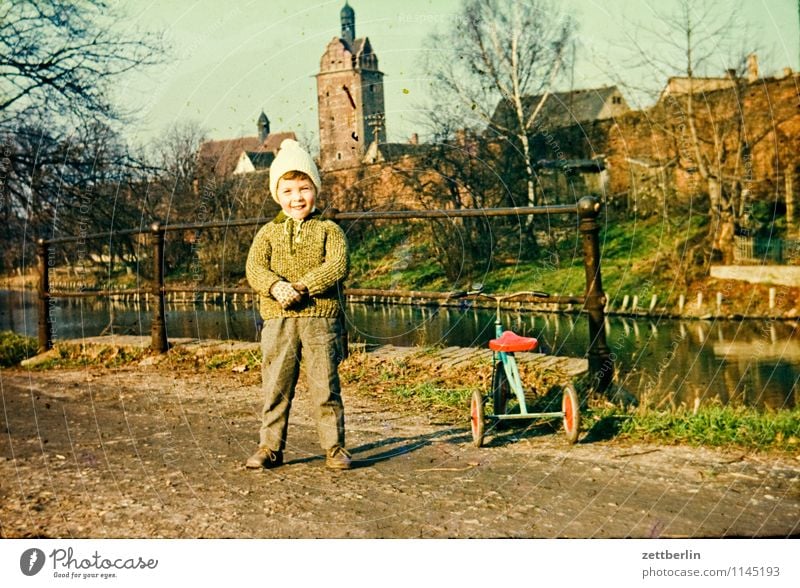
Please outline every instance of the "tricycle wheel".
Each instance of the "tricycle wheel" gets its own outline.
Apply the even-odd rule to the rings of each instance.
[[[479,390],[475,390],[472,395],[470,406],[470,421],[473,444],[477,447],[481,447],[483,443],[485,425],[484,400],[483,396]]]
[[[563,387],[562,396],[562,401],[563,423],[567,439],[571,443],[575,443],[578,438],[580,430],[580,410],[578,396],[574,388],[570,383]]]
[[[510,385],[502,362],[498,361],[495,366],[492,385],[492,397],[494,414],[499,415],[503,415],[507,413],[507,406],[510,395]]]

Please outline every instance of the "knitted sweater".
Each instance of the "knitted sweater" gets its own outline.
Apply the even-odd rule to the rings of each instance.
[[[246,276],[251,287],[258,292],[260,300],[260,315],[265,319],[284,317],[316,317],[335,318],[340,311],[339,286],[348,273],[349,259],[346,238],[341,228],[332,221],[321,219],[316,211],[304,220],[297,221],[281,213],[272,221],[261,228],[256,235],[250,248],[246,264]],[[290,283],[301,282],[307,286],[309,295],[300,303],[285,310],[270,293],[271,287],[281,279]]]

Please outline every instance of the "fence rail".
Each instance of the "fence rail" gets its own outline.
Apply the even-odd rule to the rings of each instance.
[[[585,296],[553,296],[547,302],[562,304],[583,304],[588,316],[589,328],[588,359],[594,387],[601,392],[607,390],[613,378],[614,368],[604,329],[606,296],[603,290],[600,263],[598,218],[601,207],[597,198],[586,196],[573,205],[560,205],[483,209],[326,212],[325,217],[336,221],[357,220],[397,220],[472,217],[524,216],[533,215],[578,214],[578,229],[581,235],[586,282]],[[52,348],[52,321],[50,310],[55,298],[128,295],[135,292],[122,290],[106,290],[71,292],[50,290],[51,249],[53,245],[111,238],[116,235],[148,235],[153,254],[153,281],[146,290],[153,302],[153,316],[151,330],[151,349],[165,353],[168,349],[165,315],[166,293],[196,291],[183,288],[166,286],[165,281],[164,252],[166,232],[262,225],[271,219],[256,218],[218,222],[163,225],[155,222],[146,230],[135,229],[52,239],[39,239],[37,243],[37,263],[39,275],[38,296],[39,307],[38,326],[39,352]],[[392,297],[392,291],[360,289],[345,290],[346,295]],[[195,290],[221,293],[252,294],[252,289],[203,287]],[[454,294],[425,292],[424,296],[431,299],[451,299]]]

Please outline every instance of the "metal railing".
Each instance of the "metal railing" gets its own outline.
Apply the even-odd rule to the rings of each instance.
[[[746,236],[734,236],[734,263],[759,265],[772,264],[797,264],[800,260],[800,241],[796,239],[783,239],[775,237],[769,238]]]
[[[586,196],[573,205],[559,205],[485,209],[328,212],[325,216],[335,221],[428,219],[441,218],[517,216],[563,214],[577,214],[579,219],[578,229],[581,235],[586,284],[585,296],[551,297],[548,301],[565,304],[582,304],[588,316],[589,336],[587,357],[594,388],[605,391],[613,380],[614,368],[605,333],[605,314],[606,296],[603,290],[600,262],[598,217],[601,207],[597,198]],[[151,349],[165,353],[168,349],[166,326],[166,292],[182,290],[165,286],[164,257],[165,236],[166,232],[261,225],[272,219],[258,218],[221,222],[163,225],[154,222],[148,231],[153,263],[153,278],[148,292],[153,302],[151,330]],[[53,299],[63,297],[109,296],[130,293],[126,291],[107,290],[82,292],[52,292],[50,288],[50,257],[52,245],[81,242],[93,239],[108,239],[108,232],[80,236],[37,240],[37,263],[39,276],[38,293],[38,340],[40,353],[52,348],[52,320],[50,312]],[[255,293],[250,289],[207,287],[192,290],[222,293]],[[146,231],[136,230],[115,231],[114,235],[143,235]],[[363,294],[363,290],[345,290],[344,294]],[[450,297],[449,293],[441,293],[440,298]],[[431,293],[424,293],[428,297],[437,297]]]

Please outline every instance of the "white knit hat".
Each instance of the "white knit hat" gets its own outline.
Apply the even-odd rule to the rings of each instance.
[[[278,203],[277,189],[277,185],[280,178],[289,171],[299,171],[307,174],[315,186],[318,194],[321,187],[321,181],[317,167],[309,153],[303,149],[297,141],[290,139],[285,139],[281,144],[278,154],[270,165],[269,174],[269,186],[273,199]]]

